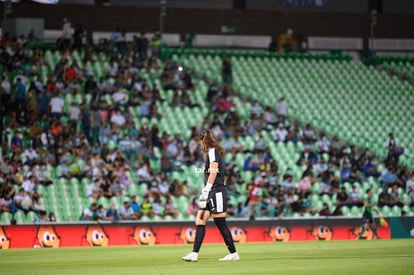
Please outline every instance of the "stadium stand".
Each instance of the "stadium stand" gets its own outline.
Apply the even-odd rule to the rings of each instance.
[[[382,72],[377,71],[374,67],[368,67],[361,63],[351,62],[349,58],[341,56],[312,56],[296,54],[275,56],[274,54],[247,52],[240,52],[233,55],[232,62],[235,68],[235,79],[234,88],[244,95],[250,95],[253,100],[257,100],[265,105],[275,106],[279,97],[289,94],[288,103],[292,111],[292,116],[296,117],[301,123],[310,123],[313,127],[323,130],[330,135],[335,134],[354,145],[368,148],[378,156],[383,157],[386,152],[382,145],[386,139],[389,132],[398,133],[400,142],[410,153],[414,149],[409,137],[411,133],[409,128],[402,118],[408,118],[412,108],[409,103],[413,89],[409,82],[399,80]],[[193,68],[198,72],[205,72],[206,78],[220,79],[220,57],[229,53],[224,51],[200,51],[194,50],[186,60],[179,60],[180,50],[172,53],[173,59],[184,64],[198,64]],[[401,158],[402,162],[413,168],[409,154]],[[407,71],[411,69],[407,59],[406,65]],[[393,58],[397,60],[404,60],[404,58]],[[396,64],[392,61],[385,64]],[[393,65],[402,69],[405,67]]]
[[[64,113],[59,120],[64,129],[72,129],[70,118],[67,114],[72,104],[82,109],[82,119],[94,103],[100,104],[101,112],[113,117],[118,108],[130,124],[112,132],[109,121],[98,129],[98,138],[87,135],[88,144],[77,147],[92,155],[92,143],[98,141],[107,144],[107,156],[114,156],[119,149],[126,160],[128,184],[119,196],[92,196],[95,175],[88,163],[95,160],[67,144],[71,177],[62,177],[65,153],[59,151],[54,162],[40,162],[26,166],[27,157],[24,153],[38,138],[30,124],[14,118],[11,111],[6,112],[2,121],[6,128],[2,148],[2,160],[11,159],[14,171],[23,174],[21,182],[15,175],[3,173],[3,190],[18,189],[31,173],[37,173],[43,164],[53,184],[46,185],[37,184],[37,193],[42,195],[43,208],[25,208],[21,205],[13,214],[5,211],[1,214],[1,223],[8,223],[14,218],[19,223],[30,223],[37,220],[37,213],[44,210],[54,213],[58,222],[78,221],[84,209],[94,201],[108,209],[112,202],[118,210],[127,198],[136,194],[142,204],[145,196],[155,192],[151,184],[143,184],[138,170],[147,162],[153,179],[159,182],[167,180],[170,187],[177,181],[180,191],[169,188],[170,195],[179,213],[177,219],[192,218],[187,209],[201,188],[201,179],[197,172],[199,157],[189,161],[189,145],[199,127],[216,127],[215,118],[223,124],[229,112],[217,113],[216,106],[206,99],[213,84],[223,88],[221,72],[222,56],[229,56],[233,69],[233,86],[229,93],[235,112],[241,123],[236,126],[242,129],[239,139],[244,149],[240,152],[229,152],[226,157],[227,167],[235,170],[234,177],[240,176],[239,181],[229,182],[235,218],[245,218],[249,189],[259,181],[264,173],[263,192],[263,204],[256,218],[283,216],[301,217],[318,216],[323,203],[327,203],[331,212],[350,217],[361,216],[363,208],[350,204],[339,207],[336,195],[321,194],[322,179],[314,175],[314,167],[309,165],[310,160],[300,161],[310,150],[317,151],[318,136],[311,142],[304,141],[305,125],[309,125],[313,131],[327,135],[333,144],[333,136],[339,137],[342,146],[336,163],[332,155],[321,153],[318,157],[333,163],[331,185],[337,184],[349,193],[355,184],[359,186],[358,191],[361,198],[367,188],[372,188],[378,197],[384,187],[380,175],[364,177],[361,165],[357,173],[363,179],[352,182],[341,179],[341,158],[345,149],[356,160],[369,152],[375,157],[378,173],[385,171],[384,161],[388,155],[384,145],[389,133],[393,132],[405,152],[398,159],[399,184],[396,192],[404,205],[387,205],[381,208],[383,216],[399,216],[403,210],[409,215],[414,214],[405,185],[414,166],[412,153],[414,146],[410,139],[413,129],[409,127],[413,107],[410,103],[414,89],[410,83],[342,55],[274,54],[256,51],[164,49],[164,60],[157,60],[156,65],[135,64],[123,56],[111,57],[111,52],[98,52],[91,49],[63,52],[46,48],[41,54],[39,65],[29,62],[20,68],[2,68],[2,73],[8,74],[9,80],[13,86],[16,75],[27,77],[27,91],[30,95],[32,81],[38,84],[37,88],[54,95],[53,85],[59,86],[64,103]],[[284,143],[273,141],[273,134],[276,126],[262,127],[258,130],[249,128],[252,108],[256,100],[261,106],[274,108],[281,97],[285,97],[290,108],[288,124],[291,134],[299,136]],[[268,185],[272,172],[278,172],[275,181],[281,186],[284,176],[293,175],[294,189],[308,174],[312,179],[311,189],[306,196],[296,192],[291,199],[298,204],[299,210],[282,203],[288,196],[287,192],[280,193],[279,187]],[[191,68],[194,87],[177,97],[178,89],[176,84],[167,88],[162,81],[182,76],[180,66],[186,71]],[[65,143],[77,144],[85,130],[85,122],[79,119],[74,126],[74,135],[68,134],[55,149],[63,150]],[[182,142],[184,148],[168,159],[173,162],[170,171],[164,173],[163,158],[172,142]],[[59,65],[67,59],[67,67],[78,71],[77,82],[57,77]],[[139,137],[152,134],[152,129],[158,129],[162,146],[139,144]],[[142,108],[146,103],[145,94],[149,94],[161,117],[142,115]],[[409,78],[410,64],[403,71],[391,61],[378,61],[383,67]],[[258,158],[264,154],[274,161],[262,162],[265,167],[246,168],[247,160]],[[140,104],[129,104],[136,83],[148,86],[148,90],[139,91]],[[113,86],[125,88],[128,104],[115,101]],[[86,79],[92,75],[100,91],[86,92]],[[39,146],[43,148],[42,157],[51,151],[47,141]],[[21,133],[22,146],[16,150],[15,135]],[[103,160],[108,169],[115,169],[109,157]],[[172,219],[161,215],[150,216],[141,219]],[[263,138],[264,150],[257,150],[259,136]],[[170,74],[170,78],[163,78],[165,68]],[[103,87],[110,87],[112,92],[102,92]],[[80,173],[90,168],[92,175]],[[265,165],[276,164],[273,171]],[[139,76],[139,81],[132,80],[135,73]],[[10,200],[3,191],[2,196],[5,201]],[[42,123],[40,117],[32,122]],[[167,197],[161,196],[163,206]],[[110,75],[115,67],[119,72]],[[187,94],[188,100],[180,102]],[[42,128],[48,135],[48,127]]]
[[[374,59],[374,64],[391,73],[413,83],[412,82],[414,79],[414,68],[413,66],[414,62],[413,58],[408,57],[394,56],[376,56]]]

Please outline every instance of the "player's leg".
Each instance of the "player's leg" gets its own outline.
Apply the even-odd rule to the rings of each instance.
[[[198,254],[204,239],[205,233],[205,227],[206,223],[210,216],[210,212],[208,210],[202,209],[197,212],[196,221],[195,219],[196,231],[195,238],[192,252],[182,258],[183,260],[188,261],[198,261]]]
[[[213,214],[214,221],[221,234],[229,252],[230,253],[223,258],[219,260],[223,261],[238,260],[239,260],[239,256],[236,250],[232,236],[226,222],[226,212],[218,214]]]
[[[364,222],[363,227],[362,225],[357,239],[360,239],[363,234],[367,231],[368,231],[370,226],[369,225],[372,219],[372,215],[368,212],[366,210],[363,214],[363,218]]]
[[[232,236],[226,222],[228,202],[228,196],[226,190],[222,189],[224,190],[219,190],[213,194],[210,199],[211,207],[212,212],[211,215],[214,219],[214,221],[221,234],[230,254],[219,260],[225,261],[234,260],[239,260],[239,256],[236,250]]]
[[[358,238],[356,239],[360,239],[365,232],[369,229],[369,223],[367,222],[363,222],[365,223],[361,226],[360,231],[358,235]]]
[[[205,234],[205,229],[206,223],[210,217],[210,212],[207,210],[199,210],[197,214],[196,221],[195,220],[196,228],[196,232],[194,244],[193,248],[193,252],[197,252],[198,253],[201,247]]]
[[[372,223],[369,223],[370,228],[375,236],[377,238],[375,239],[380,239],[378,235],[377,229],[376,225],[374,221],[370,222]]]
[[[360,230],[359,231],[358,237],[357,239],[359,240],[365,232],[369,230],[369,224],[372,219],[372,215],[368,212],[364,212],[362,219],[364,220],[364,224],[362,225]]]

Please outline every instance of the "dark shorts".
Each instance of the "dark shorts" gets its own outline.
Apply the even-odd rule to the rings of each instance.
[[[216,214],[224,212],[227,212],[228,206],[228,202],[229,198],[228,193],[226,187],[222,186],[221,186],[210,191],[209,196],[207,203],[206,210],[209,210],[212,214]]]
[[[369,212],[365,211],[363,214],[363,217],[364,223],[373,223],[374,221],[372,214]]]

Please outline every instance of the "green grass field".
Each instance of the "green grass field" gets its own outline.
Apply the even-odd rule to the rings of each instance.
[[[218,245],[203,245],[198,262],[183,262],[180,258],[191,250],[191,245],[159,246],[137,246],[97,248],[99,247],[83,248],[38,249],[17,249],[0,251],[0,274],[152,274],[282,274],[414,274],[414,239],[400,239],[396,240],[362,241],[303,242],[279,243],[239,244],[237,246],[241,259],[236,262],[221,262],[217,260],[227,253],[224,244]]]

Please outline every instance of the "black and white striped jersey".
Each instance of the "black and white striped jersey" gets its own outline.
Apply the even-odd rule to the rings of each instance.
[[[214,148],[210,148],[207,154],[207,157],[204,170],[204,184],[206,184],[211,171],[209,170],[210,168],[210,163],[215,162],[219,163],[218,164],[218,169],[216,178],[212,188],[214,189],[216,187],[220,186],[224,186],[225,182],[224,181],[224,161],[219,151]]]

